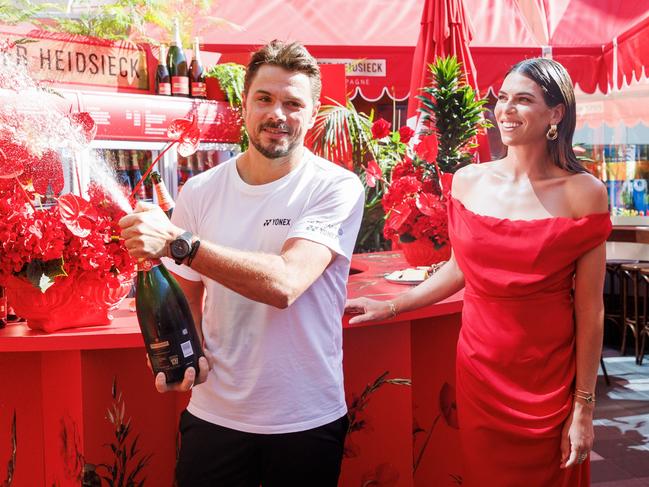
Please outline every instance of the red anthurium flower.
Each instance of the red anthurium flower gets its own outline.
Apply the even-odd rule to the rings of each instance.
[[[88,236],[91,231],[93,223],[97,218],[97,214],[96,210],[92,204],[86,200],[73,194],[67,194],[58,198],[58,207],[61,220],[73,235],[83,238]]]
[[[377,162],[374,160],[372,160],[367,164],[365,176],[366,184],[370,187],[375,187],[377,180],[381,180],[383,176],[381,169]]]
[[[197,119],[194,115],[191,120],[180,118],[173,120],[167,129],[167,135],[170,139],[179,141],[178,152],[182,157],[187,157],[195,153],[198,148],[200,137],[200,130],[197,123]]]
[[[410,141],[410,139],[414,136],[415,132],[414,130],[406,125],[403,125],[399,130],[400,137],[400,141],[406,144]]]
[[[390,133],[391,124],[383,118],[381,118],[376,121],[372,124],[371,130],[372,134],[375,139],[380,139],[389,135]]]
[[[407,201],[394,207],[390,212],[390,216],[386,222],[386,226],[393,228],[397,233],[400,227],[407,221],[412,211],[412,210]]]
[[[69,116],[70,120],[79,128],[84,139],[86,143],[90,143],[95,138],[97,131],[97,126],[94,120],[91,115],[87,112],[70,113]]]
[[[434,216],[437,212],[436,206],[439,204],[439,197],[431,193],[421,192],[418,196],[416,201],[416,205],[419,210],[425,215],[430,216]]]
[[[436,160],[438,153],[438,144],[436,136],[434,134],[430,134],[421,138],[419,143],[414,149],[416,154],[422,159],[428,162],[433,162]]]

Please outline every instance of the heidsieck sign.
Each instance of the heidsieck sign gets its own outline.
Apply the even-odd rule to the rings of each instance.
[[[131,89],[149,91],[149,83],[146,51],[134,44],[97,41],[77,36],[64,36],[46,33],[35,36],[4,33],[0,30],[0,39],[7,39],[11,43],[21,39],[19,43],[12,44],[5,59],[5,63],[14,63],[26,66],[34,79],[55,82]]]
[[[386,70],[387,66],[386,59],[351,59],[329,58],[318,58],[317,61],[322,64],[345,64],[346,75],[349,77],[386,77]]]

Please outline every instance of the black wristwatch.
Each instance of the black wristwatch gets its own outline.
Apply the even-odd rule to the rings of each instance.
[[[181,265],[186,258],[190,255],[192,248],[192,243],[193,235],[190,231],[186,231],[170,243],[170,253],[176,264]]]

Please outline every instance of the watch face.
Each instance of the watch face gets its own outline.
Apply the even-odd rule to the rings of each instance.
[[[177,240],[172,241],[170,245],[170,249],[171,253],[174,258],[182,259],[186,257],[189,253],[191,247],[189,243],[185,240],[179,239],[175,239]]]

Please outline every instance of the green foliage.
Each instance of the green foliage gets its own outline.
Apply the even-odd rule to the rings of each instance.
[[[35,260],[25,264],[17,276],[27,280],[33,285],[38,288],[44,293],[55,283],[55,278],[61,276],[68,276],[64,269],[64,263],[63,258],[59,258],[47,261]]]
[[[490,123],[483,118],[482,114],[485,110],[486,99],[478,99],[477,94],[465,81],[461,65],[453,55],[445,58],[439,58],[429,67],[433,76],[433,85],[422,88],[424,95],[418,97],[422,102],[421,112],[425,123],[432,127],[438,138],[438,151],[437,162],[441,171],[453,173],[461,167],[473,162],[473,156],[466,151],[475,146],[474,139],[480,130],[490,127]]]
[[[245,66],[235,63],[220,63],[206,70],[205,77],[216,78],[220,86],[232,108],[242,113],[244,83],[246,70]],[[248,135],[243,124],[241,126],[240,149],[242,153],[248,148],[249,142]]]
[[[245,75],[246,70],[245,66],[235,63],[225,63],[217,64],[207,70],[205,76],[217,79],[221,88],[225,94],[227,99],[232,107],[241,107]]]
[[[0,0],[0,23],[12,25],[23,22],[27,22],[37,17],[45,11],[51,11],[56,9],[59,7],[52,3],[43,3],[35,4],[28,0],[16,0],[12,1],[4,0]]]
[[[16,464],[17,450],[17,440],[16,417],[16,411],[14,408],[13,415],[11,425],[11,448],[9,460],[7,462],[7,472],[6,479],[0,485],[0,487],[9,487],[12,485],[14,478]]]

